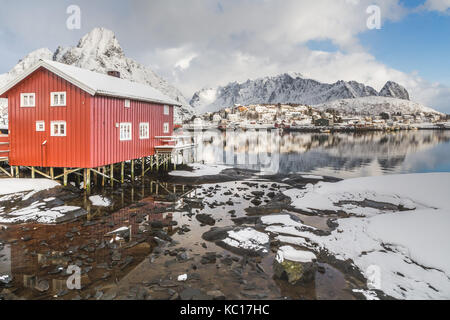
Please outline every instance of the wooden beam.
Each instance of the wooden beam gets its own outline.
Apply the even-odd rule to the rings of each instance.
[[[108,176],[105,174],[101,173],[101,172],[94,169],[89,169],[93,172],[103,177],[108,179],[112,179],[117,182],[120,183],[120,181],[112,177]]]
[[[51,176],[44,173],[35,168],[35,170],[34,168],[35,172],[45,177],[45,178],[52,179]],[[18,170],[16,166],[16,174],[18,174]],[[31,171],[31,167],[24,167],[30,169]]]
[[[67,173],[68,174],[76,173],[78,171],[82,170],[82,168],[73,169],[69,170],[66,167]],[[57,176],[54,177],[55,181],[56,180],[64,176],[64,174],[64,173]]]
[[[134,183],[135,178],[134,167],[134,160],[131,160],[131,178]]]
[[[52,180],[56,179],[54,177],[54,169],[52,166],[50,169],[50,176]]]
[[[35,167],[33,167],[35,166],[31,167],[31,175],[32,179],[35,179]]]
[[[114,185],[114,164],[111,164],[110,167],[110,184],[112,188]]]
[[[6,174],[7,176],[12,177],[12,176],[8,171],[1,167],[0,166],[0,170]]]
[[[88,194],[90,194],[91,188],[91,170],[89,169],[87,169],[86,180],[86,190]]]
[[[125,167],[125,163],[123,162],[121,162],[121,181],[122,185],[124,183]]]
[[[141,167],[142,171],[141,174],[143,178],[145,175],[145,157],[142,157],[141,161],[142,163],[142,169]]]
[[[64,170],[63,179],[63,185],[66,186],[68,185],[68,172],[67,168],[62,169]]]

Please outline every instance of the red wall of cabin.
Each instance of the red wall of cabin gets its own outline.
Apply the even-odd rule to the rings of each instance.
[[[45,69],[41,68],[22,81],[2,96],[8,98],[10,149],[9,159],[11,165],[16,166],[70,167],[84,167],[88,165],[90,160],[89,148],[90,138],[90,114],[89,110],[91,95]],[[66,137],[52,137],[50,133],[50,122],[60,120],[67,122],[67,130]],[[67,102],[65,107],[50,107],[50,92],[66,91],[66,98]],[[20,107],[20,93],[35,93],[35,107],[27,108]],[[45,132],[36,132],[36,121],[45,121]],[[44,141],[47,141],[46,145],[42,145]]]
[[[158,136],[171,136],[173,132],[173,108],[171,105],[169,115],[164,115],[164,106],[159,104],[150,103],[138,101],[131,101],[131,108],[125,108],[124,99],[96,96],[91,99],[91,152],[91,167],[98,167],[113,163],[131,160],[155,154],[154,147],[163,143],[153,137]],[[120,126],[116,128],[116,124],[127,122],[132,123],[132,141],[120,141]],[[149,122],[149,139],[140,139],[139,134],[139,124],[142,122]],[[169,133],[163,133],[163,123],[169,122]]]
[[[174,111],[171,105],[169,115],[164,115],[164,105],[131,100],[131,108],[125,108],[124,99],[100,96],[92,96],[46,69],[40,68],[2,96],[8,98],[10,149],[10,165],[15,166],[93,168],[152,155],[155,153],[154,147],[163,143],[153,137],[158,136],[171,136],[173,132],[173,119]],[[66,121],[67,125],[66,137],[51,137],[50,132],[50,122],[59,120]],[[50,107],[50,92],[66,92],[67,105],[63,107]],[[120,128],[116,127],[116,123],[132,122],[132,141],[120,141]],[[32,108],[20,108],[20,93],[35,93],[36,107]],[[139,138],[139,122],[148,122],[150,126],[149,139],[143,140]],[[45,121],[45,132],[36,132],[36,121]],[[165,122],[169,122],[169,133],[163,133],[163,126]],[[46,146],[41,144],[47,140]]]

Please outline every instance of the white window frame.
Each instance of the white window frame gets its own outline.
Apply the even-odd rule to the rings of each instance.
[[[120,141],[132,141],[133,132],[132,131],[132,123],[128,122],[123,122],[125,123],[120,123],[119,129],[120,129],[119,135]],[[126,129],[128,126],[129,128],[129,130],[127,130],[129,135],[125,135],[126,132],[121,131]]]
[[[165,133],[165,134],[170,132],[170,123],[166,122],[163,124],[163,133]]]
[[[145,123],[140,123],[139,128],[139,133],[140,139],[149,139],[149,129],[150,127],[148,122],[143,122]],[[143,128],[147,128],[146,129],[143,135]]]
[[[67,96],[66,92],[51,92],[50,97],[51,107],[62,107],[67,106]],[[61,96],[64,96],[64,103],[61,103],[60,100]],[[58,96],[58,103],[55,103],[54,98],[56,96]]]
[[[124,103],[125,108],[131,108],[131,100],[127,99],[126,100],[125,98]]]
[[[169,105],[164,105],[164,115],[170,115],[170,109]]]
[[[36,97],[35,93],[21,93],[20,98],[20,107],[26,108],[31,107],[35,107],[36,105]],[[33,97],[33,104],[29,103],[29,98],[32,97]],[[27,101],[26,105],[25,103],[25,97]]]
[[[36,132],[45,132],[45,121],[36,121]],[[40,125],[42,125],[42,129],[40,129]]]
[[[67,135],[67,125],[66,121],[51,121],[51,125],[50,130],[52,138],[53,137],[66,137]],[[54,132],[54,126],[58,124],[58,128],[57,132]],[[61,130],[61,125],[64,125],[64,132],[62,135]]]

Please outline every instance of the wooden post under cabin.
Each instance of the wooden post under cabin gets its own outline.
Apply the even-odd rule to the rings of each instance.
[[[110,167],[110,184],[112,188],[114,185],[114,164],[111,164]]]
[[[121,181],[122,185],[124,182],[124,178],[125,172],[124,174],[125,170],[125,163],[123,162],[121,162]]]
[[[86,180],[87,178],[86,185],[86,190],[88,194],[90,193],[91,183],[91,170],[89,169],[87,169]]]
[[[106,186],[105,185],[105,176],[103,175],[106,175],[106,168],[104,165],[103,167],[102,174],[103,172],[102,181],[102,187]]]
[[[54,179],[54,169],[52,166],[50,169],[50,176],[53,181]]]
[[[64,172],[63,181],[64,186],[67,186],[68,184],[68,179],[67,168],[64,168]]]
[[[134,171],[134,160],[131,160],[131,178],[134,183],[135,178]]]
[[[144,157],[141,159],[142,163],[142,177],[146,176],[145,175],[145,157]]]
[[[20,178],[19,166],[16,166],[15,168],[16,174],[16,178]]]
[[[32,179],[35,179],[35,169],[34,165],[31,169],[31,175]]]

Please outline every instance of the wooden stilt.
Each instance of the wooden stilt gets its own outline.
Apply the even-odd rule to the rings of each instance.
[[[10,168],[11,173],[11,177],[14,177],[14,168],[12,165]]]
[[[112,188],[114,185],[114,164],[111,164],[110,167],[110,184]]]
[[[50,176],[53,181],[54,179],[54,169],[52,166],[50,169]]]
[[[159,156],[160,155],[156,154],[156,171],[159,171]]]
[[[157,182],[156,185],[156,195],[159,195],[159,182]]]
[[[87,171],[86,167],[83,171],[83,189],[86,190],[87,186]]]
[[[35,179],[35,167],[32,167],[31,170],[31,175],[32,179]]]
[[[90,194],[91,186],[91,170],[89,169],[87,169],[86,180],[86,190],[88,194]]]
[[[141,174],[143,178],[145,175],[145,157],[144,157],[141,159],[142,163],[142,170]]]
[[[16,174],[16,178],[20,178],[19,166],[16,166],[15,168]]]
[[[105,185],[105,176],[102,176],[102,187],[106,186]],[[102,173],[105,175],[106,175],[106,167],[103,167]]]
[[[134,169],[134,160],[131,160],[131,178],[134,183],[135,178]]]
[[[68,179],[67,168],[62,169],[64,170],[64,174],[63,181],[64,186],[67,186],[68,184]]]
[[[150,156],[150,170],[153,171],[153,157],[155,156]]]
[[[122,185],[124,183],[125,167],[125,163],[123,162],[121,162],[121,181]]]

